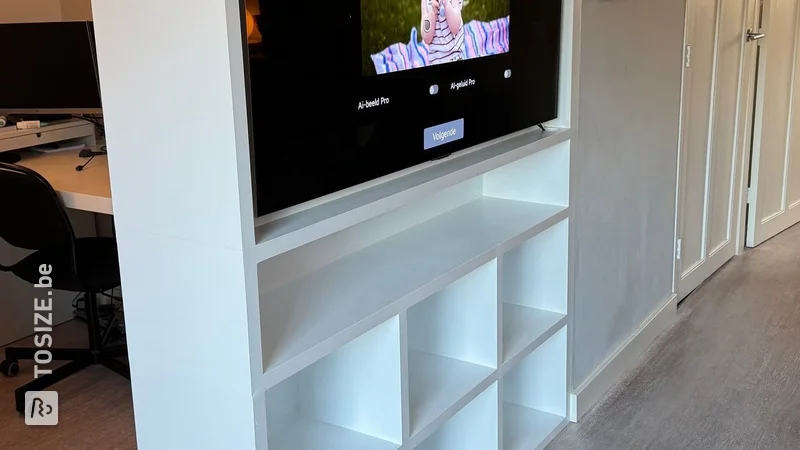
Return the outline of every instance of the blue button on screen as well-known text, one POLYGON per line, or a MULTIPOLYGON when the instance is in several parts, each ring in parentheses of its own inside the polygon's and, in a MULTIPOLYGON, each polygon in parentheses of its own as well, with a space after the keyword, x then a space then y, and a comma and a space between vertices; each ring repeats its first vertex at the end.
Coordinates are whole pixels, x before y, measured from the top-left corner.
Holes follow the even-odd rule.
POLYGON ((456 120, 424 129, 424 149, 426 150, 459 140, 464 137, 464 119, 460 119, 456 120))

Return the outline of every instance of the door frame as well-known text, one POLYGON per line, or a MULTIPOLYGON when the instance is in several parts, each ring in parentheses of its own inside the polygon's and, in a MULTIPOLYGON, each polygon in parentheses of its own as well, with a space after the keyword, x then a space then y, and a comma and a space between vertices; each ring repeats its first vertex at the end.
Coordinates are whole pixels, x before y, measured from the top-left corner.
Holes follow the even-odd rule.
MULTIPOLYGON (((734 157, 735 163, 733 178, 735 183, 732 208, 733 220, 732 236, 735 256, 739 254, 745 249, 747 205, 747 190, 749 179, 749 167, 751 148, 751 137, 755 91, 755 67, 756 45, 748 45, 744 42, 742 53, 742 63, 739 70, 739 77, 742 84, 737 101, 738 119, 736 129, 736 145, 734 157)), ((687 57, 687 45, 691 42, 694 14, 692 8, 694 3, 700 0, 687 0, 685 7, 683 54, 681 62, 681 96, 679 116, 679 130, 676 183, 675 192, 675 213, 673 257, 673 291, 681 300, 690 292, 682 292, 680 284, 683 270, 681 261, 678 257, 679 243, 682 238, 683 208, 686 200, 684 187, 686 172, 686 159, 684 154, 687 132, 685 128, 687 109, 691 104, 688 98, 689 86, 686 63, 687 57)), ((747 0, 746 12, 743 22, 743 32, 748 28, 755 28, 759 0, 747 0)), ((719 20, 716 25, 717 33, 719 29, 719 20)))

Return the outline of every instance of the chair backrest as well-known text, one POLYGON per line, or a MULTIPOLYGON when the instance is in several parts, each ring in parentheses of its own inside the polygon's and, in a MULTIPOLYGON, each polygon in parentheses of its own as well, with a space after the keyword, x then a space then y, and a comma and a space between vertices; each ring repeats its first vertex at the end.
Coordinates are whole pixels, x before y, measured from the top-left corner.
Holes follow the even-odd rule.
POLYGON ((0 163, 0 237, 14 247, 30 250, 57 249, 63 252, 68 252, 74 262, 75 235, 70 221, 59 197, 47 180, 33 170, 13 164, 0 163))

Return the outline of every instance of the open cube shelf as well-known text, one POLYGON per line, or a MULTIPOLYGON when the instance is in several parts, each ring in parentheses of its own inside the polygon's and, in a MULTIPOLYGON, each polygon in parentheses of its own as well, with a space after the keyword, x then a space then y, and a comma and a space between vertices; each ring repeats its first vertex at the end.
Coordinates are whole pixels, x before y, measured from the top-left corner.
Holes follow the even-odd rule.
POLYGON ((503 315, 503 361, 508 362, 516 357, 523 356, 541 343, 566 324, 567 309, 569 224, 566 219, 502 256, 501 286, 503 315))
POLYGON ((498 395, 498 384, 494 383, 449 420, 443 426, 416 448, 422 450, 498 450, 499 442, 499 435, 498 422, 499 418, 498 395))
POLYGON ((469 392, 475 389, 495 371, 497 364, 497 263, 493 260, 429 298, 412 307, 407 314, 408 327, 410 414, 412 436, 430 424, 469 392))
POLYGON ((268 442, 270 450, 397 450, 402 440, 402 409, 399 318, 395 317, 344 346, 269 390, 266 395, 268 442))
POLYGON ((567 423, 567 328, 563 327, 522 361, 503 378, 503 450, 530 450, 544 448, 567 423))

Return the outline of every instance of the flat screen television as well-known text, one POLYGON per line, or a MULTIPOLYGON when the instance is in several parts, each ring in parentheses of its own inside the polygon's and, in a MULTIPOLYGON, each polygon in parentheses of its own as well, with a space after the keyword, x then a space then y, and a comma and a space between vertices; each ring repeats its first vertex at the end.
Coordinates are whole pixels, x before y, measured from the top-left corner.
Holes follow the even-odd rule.
POLYGON ((555 118, 557 113, 562 0, 338 0, 319 2, 259 0, 250 36, 250 102, 258 217, 269 214, 466 148, 555 118))

